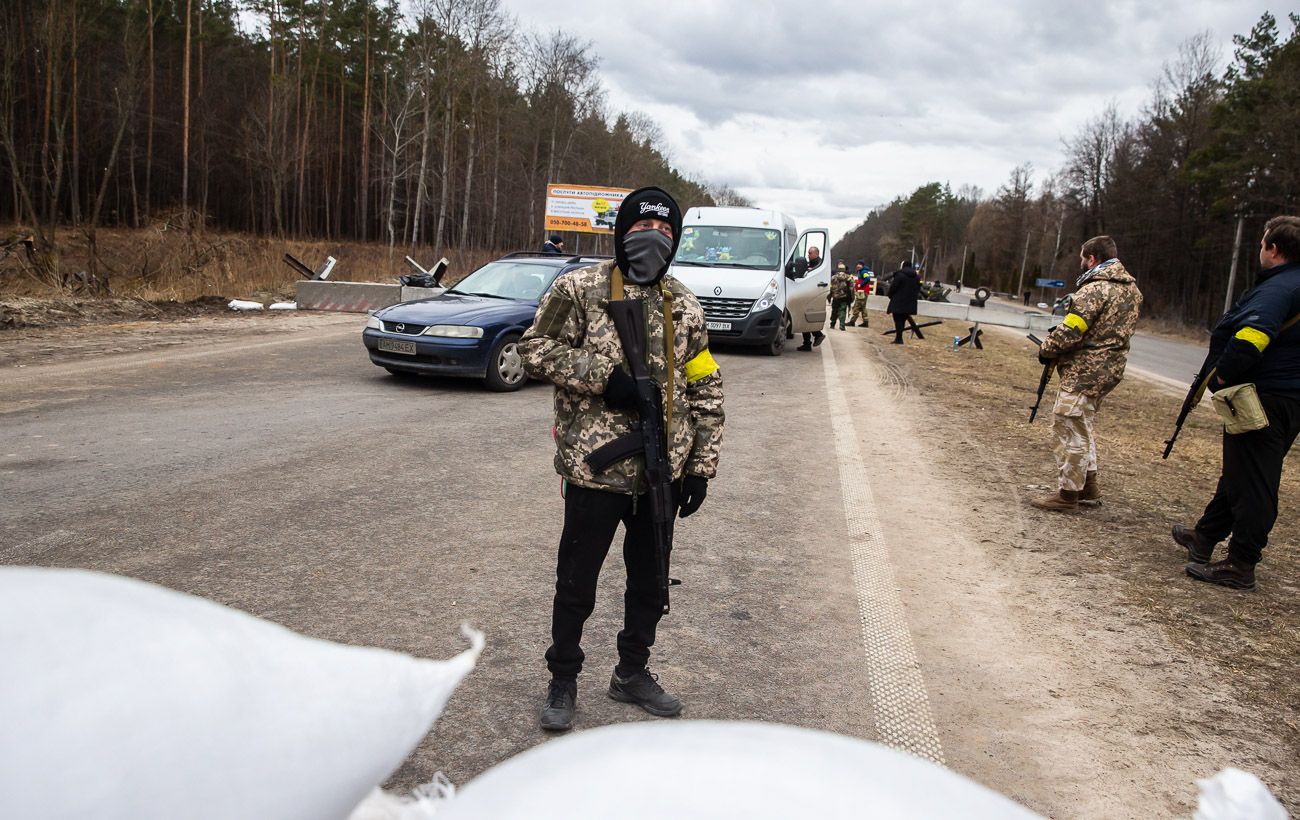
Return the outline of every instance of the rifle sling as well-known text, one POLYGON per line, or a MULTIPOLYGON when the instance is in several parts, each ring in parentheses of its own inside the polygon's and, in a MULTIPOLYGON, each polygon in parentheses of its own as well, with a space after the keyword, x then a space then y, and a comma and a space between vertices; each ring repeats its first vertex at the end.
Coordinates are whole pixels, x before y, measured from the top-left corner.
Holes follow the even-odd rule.
MULTIPOLYGON (((675 337, 671 306, 672 298, 671 292, 661 280, 659 284, 663 299, 664 331, 664 347, 666 363, 665 444, 666 449, 672 437, 672 417, 674 393, 675 349, 675 337)), ((611 270, 611 301, 623 301, 625 297, 625 286, 622 273, 618 266, 614 265, 611 270)), ((648 358, 651 349, 647 343, 646 353, 648 358)))
POLYGON ((644 452, 644 443, 640 435, 633 433, 628 433, 596 449, 586 456, 585 460, 590 468, 596 473, 602 472, 610 466, 624 459, 644 452))

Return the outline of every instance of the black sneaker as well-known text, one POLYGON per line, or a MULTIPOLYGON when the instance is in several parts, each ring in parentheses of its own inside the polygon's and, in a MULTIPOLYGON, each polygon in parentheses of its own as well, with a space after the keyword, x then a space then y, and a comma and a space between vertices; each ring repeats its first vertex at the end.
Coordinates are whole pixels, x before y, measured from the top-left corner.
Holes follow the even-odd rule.
POLYGON ((1230 559, 1207 563, 1187 563, 1185 568, 1186 574, 1198 580, 1240 590, 1254 590, 1256 586, 1254 569, 1253 565, 1236 562, 1230 559))
POLYGON ((543 729, 549 731, 567 731, 572 727, 576 705, 576 681, 553 680, 550 682, 544 706, 541 711, 540 725, 543 729))
POLYGON ((1202 564, 1208 564, 1212 557, 1214 545, 1206 542, 1205 538, 1193 527, 1188 527, 1177 523, 1172 529, 1172 537, 1175 542, 1186 549, 1191 562, 1202 564))
POLYGON ((812 350, 812 344, 809 342, 805 342, 795 349, 799 351, 807 352, 812 350))
POLYGON ((814 346, 819 346, 823 342, 825 338, 825 334, 818 332, 814 332, 813 343, 814 346))
POLYGON ((657 682, 657 677, 647 669, 643 669, 625 678, 620 677, 616 671, 612 676, 608 692, 609 697, 620 702, 636 704, 651 714, 662 717, 675 716, 681 712, 682 705, 679 699, 666 692, 657 682))

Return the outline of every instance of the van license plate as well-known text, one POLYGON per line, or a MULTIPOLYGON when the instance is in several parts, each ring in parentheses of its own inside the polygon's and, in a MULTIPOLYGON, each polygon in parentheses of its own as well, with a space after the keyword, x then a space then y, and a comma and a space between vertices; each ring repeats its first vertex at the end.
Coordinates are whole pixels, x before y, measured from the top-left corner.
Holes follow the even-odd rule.
POLYGON ((409 355, 417 355, 416 344, 413 342, 380 338, 378 342, 378 350, 409 355))
POLYGON ((706 321, 706 329, 713 330, 728 331, 732 329, 732 323, 728 322, 706 321))

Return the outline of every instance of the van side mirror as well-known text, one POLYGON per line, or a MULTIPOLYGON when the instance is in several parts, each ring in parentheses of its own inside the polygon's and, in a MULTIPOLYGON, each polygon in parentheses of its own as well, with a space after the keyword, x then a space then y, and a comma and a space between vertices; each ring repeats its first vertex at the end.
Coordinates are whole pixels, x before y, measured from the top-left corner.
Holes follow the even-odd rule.
POLYGON ((786 274, 788 278, 796 279, 804 277, 808 273, 809 265, 807 259, 803 257, 797 257, 786 265, 786 274))

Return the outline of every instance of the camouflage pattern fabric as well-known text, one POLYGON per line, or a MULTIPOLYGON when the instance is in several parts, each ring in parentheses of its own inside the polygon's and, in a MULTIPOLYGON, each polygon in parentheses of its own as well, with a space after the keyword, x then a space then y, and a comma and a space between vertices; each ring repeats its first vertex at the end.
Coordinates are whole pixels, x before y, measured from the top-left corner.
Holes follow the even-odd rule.
POLYGON ((842 270, 835 273, 832 277, 830 283, 830 291, 829 296, 831 300, 840 299, 850 299, 852 296, 854 280, 854 275, 842 270))
POLYGON ((1097 470, 1097 457, 1094 424, 1100 398, 1081 393, 1070 392, 1063 389, 1059 392, 1054 408, 1053 422, 1054 452, 1059 470, 1060 489, 1078 492, 1083 489, 1087 472, 1097 470))
POLYGON ((855 322, 861 319, 863 326, 867 325, 868 319, 866 306, 867 302, 867 296, 864 290, 855 290, 854 299, 850 313, 849 320, 855 322))
MULTIPOLYGON (((630 457, 595 475, 584 459, 594 450, 633 431, 636 413, 606 407, 603 397, 611 372, 625 360, 615 325, 609 317, 610 276, 614 261, 610 260, 560 276, 541 302, 534 324, 522 337, 518 346, 528 376, 555 384, 555 470, 568 481, 584 487, 630 494, 645 492, 641 482, 645 462, 640 456, 630 457)), ((724 424, 722 376, 709 351, 703 310, 693 293, 670 275, 661 281, 669 293, 675 337, 673 343, 674 395, 663 400, 672 402, 668 452, 675 479, 687 473, 708 478, 715 477, 724 424)), ((644 287, 626 282, 626 298, 646 301, 649 371, 666 393, 668 359, 664 343, 664 297, 659 285, 644 287)))
POLYGON ((1103 397, 1116 387, 1123 377, 1131 339, 1139 319, 1142 296, 1132 275, 1117 260, 1096 272, 1093 278, 1076 291, 1071 309, 1060 325, 1048 335, 1042 347, 1043 355, 1056 358, 1062 391, 1103 397))
POLYGON ((850 300, 846 298, 838 298, 832 301, 831 324, 832 329, 838 323, 841 329, 845 329, 845 319, 850 304, 850 300))

